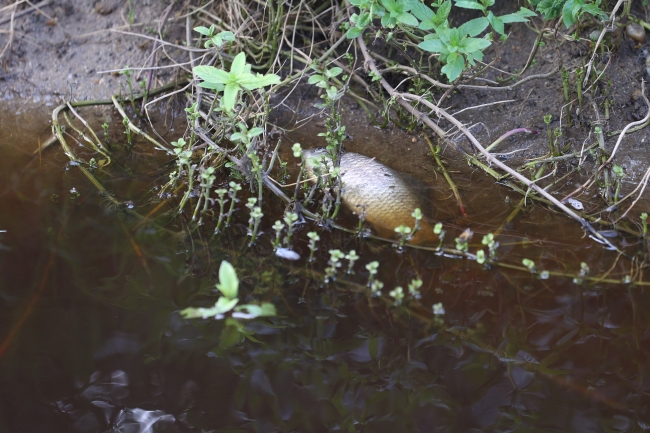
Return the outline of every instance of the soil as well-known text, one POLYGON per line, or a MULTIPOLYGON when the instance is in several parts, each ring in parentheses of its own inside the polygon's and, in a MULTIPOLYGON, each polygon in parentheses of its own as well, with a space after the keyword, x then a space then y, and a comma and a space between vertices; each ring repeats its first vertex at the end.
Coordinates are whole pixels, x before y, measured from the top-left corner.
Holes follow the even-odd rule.
MULTIPOLYGON (((0 61, 4 69, 0 73, 0 101, 18 101, 22 104, 54 106, 65 100, 105 99, 118 92, 127 93, 125 77, 115 72, 126 67, 144 67, 148 65, 153 45, 153 40, 118 32, 142 33, 149 36, 155 35, 158 27, 158 22, 169 2, 152 0, 131 1, 119 0, 65 0, 52 2, 36 11, 15 18, 13 22, 13 38, 9 37, 11 20, 0 25, 2 46, 10 42, 10 47, 0 61)), ((174 73, 171 69, 156 71, 156 80, 152 87, 168 82, 174 73)), ((182 33, 178 26, 170 25, 166 32, 167 41, 178 42, 182 33)), ((9 8, 0 14, 0 22, 10 18, 13 8, 9 8)), ((173 10, 167 22, 174 24, 176 16, 173 10)), ((159 50, 157 56, 165 65, 164 57, 159 50)), ((3 6, 13 4, 13 1, 2 1, 3 6)), ((134 78, 140 78, 140 71, 134 71, 134 78)), ((136 92, 140 90, 138 85, 134 83, 136 92)), ((173 49, 169 54, 174 55, 173 49)))

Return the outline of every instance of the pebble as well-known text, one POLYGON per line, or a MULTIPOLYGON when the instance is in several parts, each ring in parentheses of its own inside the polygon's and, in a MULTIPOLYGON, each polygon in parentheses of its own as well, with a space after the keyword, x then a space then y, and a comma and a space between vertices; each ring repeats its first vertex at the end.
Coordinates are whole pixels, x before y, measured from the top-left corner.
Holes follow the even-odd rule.
POLYGON ((629 23, 626 28, 626 35, 631 39, 638 43, 638 45, 643 44, 645 37, 645 30, 640 24, 636 23, 629 23))

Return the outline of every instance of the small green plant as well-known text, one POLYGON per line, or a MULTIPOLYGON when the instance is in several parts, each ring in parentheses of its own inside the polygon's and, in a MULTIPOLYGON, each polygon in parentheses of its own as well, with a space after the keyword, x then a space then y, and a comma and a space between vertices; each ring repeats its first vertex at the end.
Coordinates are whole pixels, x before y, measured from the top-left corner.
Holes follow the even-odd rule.
POLYGON ((591 2, 588 0, 529 0, 530 4, 540 13, 544 15, 544 20, 549 20, 557 18, 561 16, 564 24, 567 28, 574 24, 576 21, 581 19, 584 14, 589 14, 597 18, 604 19, 608 16, 604 11, 599 8, 600 1, 591 2))
POLYGON ((226 218, 226 224, 225 222, 226 227, 230 225, 230 222, 234 211, 235 205, 239 200, 236 198, 237 192, 242 190, 241 185, 233 181, 229 182, 229 190, 228 192, 231 202, 226 218))
MULTIPOLYGON (((338 67, 327 69, 314 62, 311 67, 317 72, 309 78, 309 83, 326 90, 320 97, 325 101, 315 106, 324 110, 326 116, 325 123, 326 132, 318 133, 318 137, 324 137, 331 162, 330 174, 325 178, 328 187, 336 189, 341 182, 340 177, 340 151, 342 143, 346 136, 346 128, 342 120, 340 111, 337 106, 337 102, 345 93, 345 86, 341 87, 337 78, 342 72, 342 68, 338 67)), ((341 194, 337 195, 332 212, 332 204, 334 197, 330 194, 326 194, 323 201, 322 214, 323 219, 334 218, 338 215, 341 202, 341 194)), ((317 162, 313 167, 321 165, 317 162)))
POLYGON ((469 229, 465 229, 465 230, 460 236, 455 239, 456 247, 457 250, 463 252, 467 252, 469 249, 469 241, 472 237, 473 236, 473 232, 469 229))
POLYGON ((251 73, 251 65, 246 63, 246 55, 243 53, 239 53, 234 58, 229 72, 212 66, 203 65, 197 66, 193 69, 194 73, 204 81, 198 85, 201 87, 211 89, 217 92, 223 92, 221 103, 221 107, 227 112, 231 112, 236 104, 240 91, 249 91, 263 88, 272 85, 280 83, 280 76, 273 74, 268 74, 264 75, 251 73))
POLYGON ((497 258, 496 252, 499 245, 499 244, 495 239, 493 234, 491 233, 487 233, 489 234, 484 235, 482 240, 482 244, 488 247, 489 255, 489 259, 492 260, 496 260, 497 258))
POLYGON ((252 197, 248 199, 248 203, 245 205, 249 210, 250 214, 248 230, 248 234, 251 238, 249 245, 252 245, 255 241, 258 231, 260 222, 263 215, 260 207, 255 205, 257 202, 257 198, 252 197))
POLYGON ((103 130, 104 134, 104 139, 107 146, 110 146, 109 135, 108 133, 109 127, 108 123, 104 122, 102 125, 103 130))
POLYGON ((378 272, 379 262, 375 261, 369 263, 364 267, 368 270, 369 274, 367 285, 370 288, 372 284, 375 280, 375 276, 378 272))
POLYGON ((223 188, 219 188, 221 189, 214 190, 218 197, 217 201, 219 205, 219 214, 217 223, 213 234, 219 234, 223 220, 225 216, 224 209, 225 211, 225 201, 226 203, 225 195, 228 191, 223 188))
POLYGON ((276 235, 274 240, 273 245, 274 250, 276 250, 280 247, 281 237, 282 232, 285 226, 281 221, 278 220, 277 219, 272 227, 274 230, 276 235))
POLYGON ((438 248, 441 248, 443 244, 446 232, 443 228, 443 227, 442 223, 438 222, 439 223, 436 223, 433 229, 433 233, 438 236, 439 242, 438 248))
POLYGON ((215 34, 215 27, 216 26, 212 25, 208 28, 203 26, 195 27, 193 30, 202 35, 207 37, 204 46, 206 49, 213 46, 219 49, 227 43, 235 40, 235 37, 233 33, 229 31, 223 31, 215 34))
POLYGON ((394 229, 395 232, 399 234, 400 238, 398 242, 398 247, 402 247, 409 238, 409 236, 411 232, 411 228, 402 224, 394 229))
POLYGON ((197 214, 202 203, 203 203, 203 208, 201 212, 201 217, 199 223, 201 222, 203 215, 207 210, 210 199, 210 191, 214 183, 216 178, 215 171, 215 167, 207 167, 201 172, 200 177, 200 194, 196 204, 192 219, 194 221, 196 220, 197 214))
POLYGON ((127 143, 130 148, 133 144, 131 132, 131 130, 129 126, 129 121, 126 117, 122 122, 125 127, 125 131, 124 133, 127 137, 127 143))
POLYGON ((320 239, 319 235, 315 232, 308 232, 307 235, 310 240, 309 245, 310 252, 309 259, 309 263, 313 262, 314 258, 315 251, 317 250, 316 244, 320 239))
POLYGON ((533 261, 527 258, 522 259, 522 263, 531 273, 535 273, 537 272, 536 265, 533 261))
POLYGON ((411 280, 411 281, 408 285, 408 290, 410 295, 415 299, 421 299, 422 296, 420 290, 423 284, 423 281, 419 278, 418 278, 411 280))
POLYGON ((276 316, 276 310, 273 304, 265 302, 260 305, 253 304, 237 305, 239 301, 238 296, 239 284, 239 280, 233 267, 228 261, 222 261, 219 271, 219 282, 215 286, 222 295, 217 301, 213 307, 207 308, 187 308, 181 311, 181 315, 185 318, 206 318, 213 317, 217 319, 224 319, 224 314, 229 312, 234 309, 233 317, 238 318, 251 319, 257 317, 272 316, 276 316))
POLYGON ((640 217, 642 223, 643 229, 643 237, 645 237, 647 235, 648 229, 647 221, 648 215, 646 212, 643 212, 640 217))
POLYGON ((381 295, 381 291, 384 287, 384 283, 380 281, 375 279, 370 285, 371 292, 371 296, 376 297, 381 295))
POLYGON ((249 130, 244 122, 239 122, 237 126, 241 130, 230 135, 230 140, 234 143, 239 143, 244 145, 243 151, 249 151, 252 141, 256 137, 264 133, 264 129, 259 127, 254 127, 249 130))
POLYGON ((432 311, 434 315, 443 315, 445 314, 445 310, 442 303, 441 302, 434 304, 432 307, 432 311))
POLYGON ((435 33, 425 36, 425 40, 418 45, 422 50, 440 54, 439 59, 444 65, 440 71, 447 76, 450 82, 455 81, 461 74, 468 64, 475 66, 475 61, 482 61, 483 57, 482 51, 492 44, 487 39, 471 37, 481 33, 485 29, 475 28, 464 25, 459 28, 442 28, 435 33))
POLYGON ((415 224, 411 234, 411 238, 421 229, 420 224, 423 217, 421 210, 417 208, 412 212, 411 216, 415 219, 415 224))
POLYGON ((129 90, 129 100, 134 113, 139 114, 139 113, 136 108, 134 100, 133 86, 132 79, 132 72, 128 65, 118 73, 121 75, 125 75, 127 82, 127 86, 129 90))
POLYGON ((356 261, 360 258, 357 254, 355 250, 351 250, 348 254, 345 255, 345 259, 349 261, 349 263, 347 271, 348 275, 353 273, 353 268, 356 261))
POLYGON ((335 280, 336 278, 337 269, 342 266, 341 260, 345 257, 344 253, 337 249, 332 249, 334 250, 329 250, 330 255, 330 259, 328 262, 329 267, 325 268, 325 281, 326 283, 332 280, 335 280))
POLYGON ((405 295, 404 294, 403 287, 399 286, 389 292, 389 294, 394 300, 394 306, 400 306, 402 302, 405 295))
POLYGON ((291 243, 291 238, 293 234, 294 228, 295 223, 297 222, 299 217, 297 213, 286 213, 283 219, 287 227, 287 234, 285 238, 284 237, 284 242, 285 246, 289 248, 291 243))

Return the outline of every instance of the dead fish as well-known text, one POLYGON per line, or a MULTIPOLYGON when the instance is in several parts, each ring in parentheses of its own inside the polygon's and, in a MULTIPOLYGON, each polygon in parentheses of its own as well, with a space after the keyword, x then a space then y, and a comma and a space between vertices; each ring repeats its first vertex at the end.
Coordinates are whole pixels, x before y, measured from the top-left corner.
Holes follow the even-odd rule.
MULTIPOLYGON (((344 206, 357 215, 365 211, 365 220, 370 223, 380 236, 388 238, 395 238, 396 234, 394 229, 401 225, 413 228, 415 220, 411 213, 418 207, 425 213, 425 205, 421 196, 406 176, 399 173, 371 158, 355 153, 347 152, 342 154, 340 163, 341 187, 341 200, 344 206)), ((306 161, 306 169, 311 178, 315 178, 318 173, 329 173, 332 168, 332 162, 328 152, 323 148, 304 150, 306 161)), ((434 241, 433 227, 431 223, 423 218, 420 223, 421 228, 409 242, 417 244, 434 241)))

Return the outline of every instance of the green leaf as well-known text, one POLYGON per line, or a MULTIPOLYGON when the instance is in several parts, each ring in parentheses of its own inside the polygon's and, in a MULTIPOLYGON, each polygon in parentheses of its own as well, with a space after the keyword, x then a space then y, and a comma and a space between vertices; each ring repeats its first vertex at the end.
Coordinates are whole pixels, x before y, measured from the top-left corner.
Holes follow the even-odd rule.
POLYGON ((397 23, 397 18, 390 15, 384 15, 381 20, 382 26, 389 28, 394 28, 397 23))
POLYGON ((232 111, 236 102, 238 94, 240 87, 237 83, 232 83, 232 82, 225 85, 222 101, 223 108, 227 111, 232 111))
POLYGON ((532 11, 522 6, 518 12, 500 16, 501 20, 505 23, 528 22, 528 17, 534 17, 537 15, 532 11))
POLYGON ((338 67, 334 67, 326 71, 326 75, 331 78, 335 77, 339 75, 343 72, 342 68, 338 67))
POLYGON ((257 127, 250 129, 250 131, 248 132, 248 136, 252 138, 261 134, 264 132, 264 129, 259 127, 257 127))
POLYGON ((358 28, 362 29, 369 25, 372 19, 372 15, 368 12, 366 11, 362 11, 359 16, 356 25, 358 28))
POLYGON ((562 18, 564 23, 567 28, 571 26, 575 21, 574 7, 576 2, 575 0, 568 0, 562 9, 562 18))
POLYGON ((202 66, 197 66, 192 70, 197 76, 207 82, 214 83, 226 84, 230 78, 230 74, 220 69, 213 67, 214 66, 200 65, 202 66))
POLYGON ((244 52, 240 52, 240 53, 236 55, 232 62, 230 72, 236 76, 242 75, 246 70, 246 56, 244 52))
POLYGON ((247 74, 240 80, 237 81, 241 86, 248 90, 253 90, 265 87, 271 85, 278 84, 282 81, 279 76, 275 74, 270 74, 262 75, 258 73, 257 75, 247 74))
POLYGON ((447 20, 448 17, 451 11, 452 5, 451 0, 447 0, 441 4, 436 12, 436 14, 437 18, 443 20, 447 20))
POLYGON ((241 305, 236 308, 236 313, 232 316, 238 318, 251 319, 259 317, 272 316, 276 316, 276 309, 274 305, 270 303, 263 303, 262 305, 250 304, 241 305))
POLYGON ((219 37, 222 41, 234 41, 235 39, 234 33, 230 31, 222 31, 215 36, 219 37))
POLYGON ((229 139, 234 142, 239 141, 245 138, 246 136, 243 134, 239 132, 236 132, 231 135, 229 139))
POLYGON ((465 62, 463 56, 456 53, 450 53, 447 58, 447 63, 441 70, 448 78, 450 82, 455 81, 461 74, 465 67, 465 62))
POLYGON ((197 26, 199 27, 195 27, 193 30, 205 36, 210 36, 210 30, 206 27, 202 26, 197 26))
POLYGON ((213 308, 216 312, 215 315, 222 314, 231 310, 237 305, 239 299, 235 298, 229 299, 225 297, 220 297, 213 308))
POLYGON ((582 6, 582 12, 584 13, 588 13, 592 15, 601 19, 606 19, 608 15, 596 5, 590 4, 586 4, 582 6))
POLYGON ((479 35, 481 33, 488 27, 489 23, 488 19, 484 17, 481 17, 468 21, 459 27, 459 30, 462 35, 468 35, 472 37, 479 35))
POLYGON ((225 87, 224 84, 205 81, 203 82, 198 84, 198 87, 206 88, 215 90, 219 91, 223 91, 224 87, 225 87))
POLYGON ((223 330, 220 337, 219 347, 223 349, 229 348, 241 341, 240 328, 236 320, 230 318, 226 320, 226 325, 223 330))
POLYGON ((475 1, 460 0, 456 0, 456 6, 462 8, 478 10, 485 11, 485 7, 481 4, 475 1))
POLYGON ((424 4, 418 2, 413 5, 411 11, 419 20, 423 21, 428 20, 432 20, 436 16, 435 12, 424 4))
POLYGON ((410 26, 417 27, 419 24, 419 22, 411 13, 405 12, 397 16, 397 20, 401 23, 410 26))
POLYGON ((505 30, 503 21, 498 17, 496 17, 491 10, 488 14, 487 18, 490 23, 492 27, 497 33, 501 35, 505 34, 505 30))
POLYGON ((181 311, 181 315, 185 318, 208 318, 215 317, 231 310, 235 307, 238 302, 238 299, 228 299, 224 297, 220 297, 213 307, 209 308, 187 308, 181 311))
POLYGON ((362 35, 364 29, 356 27, 351 27, 346 34, 347 39, 353 39, 362 35))
POLYGON ((438 39, 429 39, 431 40, 426 40, 421 43, 417 46, 426 51, 437 53, 444 53, 448 52, 446 44, 442 40, 438 39))
POLYGON ((491 42, 485 39, 479 38, 464 38, 461 42, 459 51, 463 53, 471 53, 477 51, 481 51, 490 46, 491 42))
POLYGON ((219 274, 219 283, 217 284, 217 288, 225 297, 229 299, 235 299, 238 295, 238 287, 239 281, 235 271, 233 267, 229 262, 224 260, 220 265, 219 274))
POLYGON ((316 74, 311 76, 310 76, 308 80, 308 84, 312 84, 312 85, 320 83, 324 81, 325 81, 325 79, 322 75, 316 74))
POLYGON ((397 3, 396 1, 392 0, 380 0, 382 5, 384 6, 386 10, 392 14, 399 15, 403 10, 403 6, 397 3))

